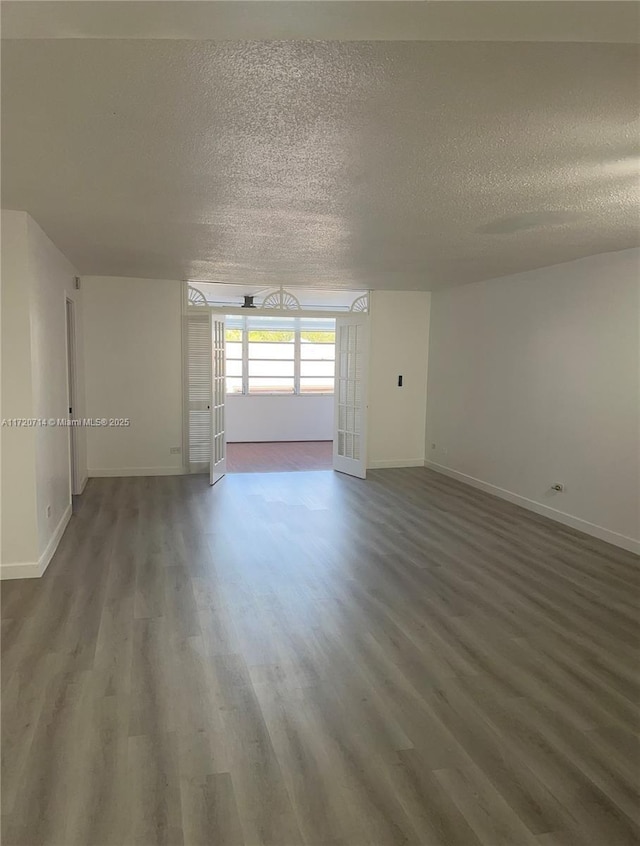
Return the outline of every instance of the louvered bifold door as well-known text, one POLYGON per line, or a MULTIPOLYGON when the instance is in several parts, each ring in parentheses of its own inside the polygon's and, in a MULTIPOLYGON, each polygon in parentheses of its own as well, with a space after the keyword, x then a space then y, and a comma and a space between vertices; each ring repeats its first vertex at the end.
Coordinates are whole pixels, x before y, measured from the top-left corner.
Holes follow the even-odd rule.
POLYGON ((213 485, 226 474, 226 442, 225 419, 226 376, 225 355, 225 319, 213 315, 211 319, 212 377, 212 400, 210 484, 213 485))
POLYGON ((188 464, 190 472, 208 472, 211 456, 212 410, 212 335, 210 314, 206 312, 195 314, 191 313, 186 316, 187 330, 187 362, 188 450, 188 464))
POLYGON ((366 478, 367 450, 367 382, 368 360, 368 318, 364 314, 336 318, 335 389, 335 409, 333 455, 333 468, 338 471, 362 478, 366 478))

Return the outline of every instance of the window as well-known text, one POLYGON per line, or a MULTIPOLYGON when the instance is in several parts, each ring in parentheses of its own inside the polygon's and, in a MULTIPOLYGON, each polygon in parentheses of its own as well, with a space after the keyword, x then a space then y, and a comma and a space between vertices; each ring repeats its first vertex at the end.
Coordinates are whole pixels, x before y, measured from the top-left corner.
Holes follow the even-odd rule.
POLYGON ((243 316, 226 316, 226 329, 227 394, 311 394, 334 393, 335 339, 335 321, 331 319, 243 316))
POLYGON ((299 392, 303 394, 322 393, 334 393, 335 343, 335 330, 300 330, 300 369, 299 392))
POLYGON ((262 328, 254 329, 247 329, 248 341, 247 361, 248 365, 248 394, 276 393, 291 394, 295 393, 295 331, 262 328))
POLYGON ((243 333, 241 329, 235 328, 230 328, 226 325, 225 333, 226 339, 226 385, 227 394, 243 394, 243 333))

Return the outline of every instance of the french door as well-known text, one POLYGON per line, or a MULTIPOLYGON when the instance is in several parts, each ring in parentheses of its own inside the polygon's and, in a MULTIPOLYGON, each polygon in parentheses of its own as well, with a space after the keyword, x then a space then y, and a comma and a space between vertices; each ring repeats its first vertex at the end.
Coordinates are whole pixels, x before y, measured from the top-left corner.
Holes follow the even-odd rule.
POLYGON ((210 471, 210 485, 214 484, 226 474, 226 441, 225 418, 226 373, 225 356, 225 322, 224 318, 211 313, 211 354, 212 358, 211 379, 211 448, 210 471))
POLYGON ((185 375, 187 387, 186 460, 187 469, 192 473, 205 473, 210 466, 212 439, 212 335, 210 314, 204 311, 187 313, 186 322, 187 357, 185 375))
POLYGON ((336 317, 335 397, 334 439, 333 444, 333 469, 360 478, 366 478, 367 454, 367 394, 369 326, 367 316, 359 314, 336 317))

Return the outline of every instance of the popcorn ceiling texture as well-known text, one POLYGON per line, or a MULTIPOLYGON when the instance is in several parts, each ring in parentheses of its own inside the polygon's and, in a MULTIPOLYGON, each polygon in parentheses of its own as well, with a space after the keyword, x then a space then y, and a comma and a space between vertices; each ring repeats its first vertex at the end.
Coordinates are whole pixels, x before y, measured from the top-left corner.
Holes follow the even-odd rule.
POLYGON ((638 53, 635 45, 582 43, 243 41, 45 40, 2 43, 2 207, 27 210, 83 274, 159 278, 195 278, 260 286, 278 284, 424 290, 509 274, 601 252, 624 249, 638 244, 638 53))

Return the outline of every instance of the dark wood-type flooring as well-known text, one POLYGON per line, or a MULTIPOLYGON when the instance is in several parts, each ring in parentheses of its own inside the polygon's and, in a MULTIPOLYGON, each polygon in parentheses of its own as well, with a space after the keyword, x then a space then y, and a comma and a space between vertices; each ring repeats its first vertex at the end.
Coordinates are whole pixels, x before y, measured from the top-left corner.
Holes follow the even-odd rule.
POLYGON ((638 843, 638 558, 422 468, 371 472, 367 482, 328 472, 228 476, 211 489, 204 477, 92 479, 43 579, 2 583, 3 846, 119 846, 265 844, 276 846, 396 846, 630 846, 638 843))
POLYGON ((231 473, 244 472, 279 472, 317 470, 327 470, 332 468, 333 454, 333 441, 307 441, 305 442, 279 442, 233 443, 227 444, 227 471, 231 473))

